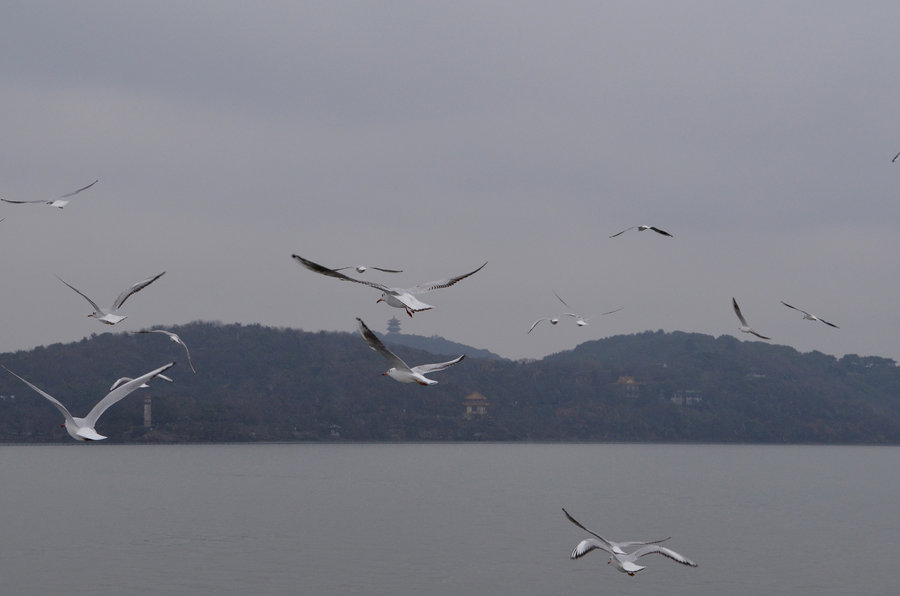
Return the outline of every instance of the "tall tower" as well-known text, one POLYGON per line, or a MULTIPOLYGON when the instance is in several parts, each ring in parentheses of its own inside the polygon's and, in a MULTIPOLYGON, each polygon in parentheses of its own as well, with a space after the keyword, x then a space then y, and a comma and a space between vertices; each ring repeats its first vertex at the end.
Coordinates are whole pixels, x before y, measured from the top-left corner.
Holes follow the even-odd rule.
POLYGON ((392 317, 388 322, 387 327, 387 332, 390 334, 398 334, 400 331, 400 321, 396 317, 392 317))
POLYGON ((151 403, 151 398, 148 394, 144 399, 144 417, 143 422, 145 428, 149 428, 152 426, 151 403))

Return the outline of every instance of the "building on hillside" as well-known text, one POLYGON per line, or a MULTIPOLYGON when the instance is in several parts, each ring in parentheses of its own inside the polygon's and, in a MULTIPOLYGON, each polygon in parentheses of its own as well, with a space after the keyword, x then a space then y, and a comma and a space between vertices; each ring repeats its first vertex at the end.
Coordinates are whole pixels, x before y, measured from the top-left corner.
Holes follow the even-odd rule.
POLYGON ((620 376, 614 384, 626 397, 633 398, 639 397, 642 383, 638 381, 633 377, 629 376, 620 376))
POLYGON ((681 391, 676 391, 670 399, 671 402, 679 406, 694 406, 700 404, 702 401, 702 393, 698 390, 679 390, 681 391))
POLYGON ((484 418, 487 413, 487 409, 490 404, 486 397, 477 392, 475 392, 464 398, 463 405, 465 409, 464 413, 464 417, 466 420, 479 419, 484 418))

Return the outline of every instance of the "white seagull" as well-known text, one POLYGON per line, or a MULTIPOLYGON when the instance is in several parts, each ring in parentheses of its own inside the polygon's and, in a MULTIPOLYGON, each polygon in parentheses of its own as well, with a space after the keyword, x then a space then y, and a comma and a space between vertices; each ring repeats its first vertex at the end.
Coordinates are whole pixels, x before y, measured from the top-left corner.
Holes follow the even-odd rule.
POLYGON ((397 381, 405 383, 417 383, 423 386, 437 384, 437 381, 427 378, 425 374, 441 371, 463 360, 466 355, 461 355, 453 360, 441 363, 426 364, 410 367, 401 359, 388 349, 380 340, 365 324, 361 318, 357 317, 359 332, 370 348, 384 356, 393 366, 383 373, 397 381))
POLYGON ((163 272, 152 277, 134 284, 120 294, 109 308, 105 309, 99 307, 96 303, 83 293, 57 276, 60 281, 87 300, 95 311, 87 316, 92 317, 105 324, 114 325, 126 319, 128 315, 121 315, 117 314, 119 310, 130 296, 146 287, 166 273, 163 272))
MULTIPOLYGON (((109 389, 109 392, 128 382, 134 379, 130 377, 121 377, 114 382, 109 389)), ((171 378, 162 374, 160 374, 156 377, 167 382, 171 383, 175 382, 171 378)), ((149 386, 146 382, 142 384, 137 388, 149 388, 149 386)))
POLYGON ((780 302, 787 307, 798 311, 803 313, 803 319, 814 321, 819 321, 825 324, 835 328, 839 328, 838 326, 812 314, 791 305, 783 301, 780 302))
POLYGON ((196 373, 188 348, 184 341, 176 333, 162 329, 153 329, 149 330, 144 330, 133 332, 134 333, 144 334, 151 333, 158 333, 166 335, 170 340, 180 345, 184 348, 190 366, 193 372, 196 373))
MULTIPOLYGON (((571 312, 567 312, 562 315, 572 317, 576 319, 576 325, 580 327, 588 325, 588 321, 594 317, 585 317, 581 315, 571 312)), ((602 316, 610 314, 617 312, 623 309, 625 307, 620 307, 620 308, 602 313, 597 316, 602 316)), ((568 308, 572 308, 554 291, 553 292, 557 299, 568 308)))
POLYGON ((404 309, 411 318, 415 312, 431 309, 433 306, 420 301, 415 295, 449 287, 481 270, 488 263, 486 262, 478 268, 468 273, 447 279, 420 284, 410 288, 390 288, 380 283, 361 280, 349 277, 333 269, 327 268, 295 254, 291 256, 300 264, 310 270, 324 275, 373 287, 381 291, 382 295, 376 302, 384 302, 390 306, 404 309))
POLYGON ((739 319, 741 323, 739 329, 741 332, 748 333, 752 334, 762 339, 768 340, 772 339, 762 335, 758 333, 750 327, 742 314, 740 309, 736 301, 733 296, 733 308, 735 313, 739 319))
POLYGON ((63 195, 58 199, 47 201, 49 200, 28 200, 26 201, 20 200, 0 199, 1 200, 9 203, 18 204, 27 204, 42 203, 62 209, 69 203, 69 198, 77 194, 94 186, 99 180, 96 180, 88 185, 63 195))
POLYGON ((608 238, 613 238, 618 236, 630 230, 635 229, 639 231, 643 231, 649 229, 654 231, 662 235, 670 237, 674 237, 673 235, 661 229, 651 225, 640 225, 636 226, 633 226, 612 235, 608 238))
POLYGON ((333 271, 340 271, 348 269, 355 269, 359 274, 365 273, 368 269, 372 269, 384 272, 391 273, 400 273, 403 271, 401 270, 392 269, 373 266, 359 265, 349 266, 341 267, 333 269, 333 271))
POLYGON ((559 321, 559 317, 551 317, 549 318, 541 318, 535 321, 531 326, 527 333, 530 334, 533 329, 542 321, 549 321, 553 325, 557 325, 559 321))
POLYGON ((603 538, 577 521, 563 508, 565 515, 573 524, 595 536, 600 540, 596 540, 591 538, 583 540, 576 546, 571 555, 572 559, 579 558, 594 550, 600 549, 610 554, 608 564, 612 564, 620 572, 633 576, 646 567, 637 564, 636 560, 648 554, 660 554, 681 564, 693 567, 699 566, 694 562, 673 550, 657 545, 670 538, 655 541, 641 542, 632 541, 614 543, 603 538), (621 547, 640 546, 642 547, 630 553, 625 553, 621 547))
POLYGON ((99 418, 108 408, 122 399, 156 376, 172 367, 176 363, 172 362, 159 368, 127 382, 110 391, 107 395, 96 404, 84 418, 73 417, 66 407, 52 396, 10 370, 4 366, 4 368, 48 400, 62 413, 65 418, 64 426, 71 437, 80 441, 95 441, 107 438, 97 432, 94 428, 99 418))

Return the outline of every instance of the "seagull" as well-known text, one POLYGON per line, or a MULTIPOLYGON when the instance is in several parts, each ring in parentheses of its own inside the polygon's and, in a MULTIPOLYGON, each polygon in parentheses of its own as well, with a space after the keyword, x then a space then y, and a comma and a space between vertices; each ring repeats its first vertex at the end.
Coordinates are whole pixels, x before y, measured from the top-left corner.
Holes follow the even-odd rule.
POLYGON ((418 300, 414 295, 449 287, 481 270, 488 263, 486 262, 478 268, 468 273, 447 279, 420 284, 408 289, 396 288, 391 288, 379 283, 355 279, 294 254, 292 256, 296 261, 309 270, 328 276, 370 286, 382 291, 382 295, 376 302, 384 302, 390 306, 404 309, 411 318, 415 312, 431 309, 432 306, 418 300))
POLYGON ((60 281, 86 299, 95 311, 87 316, 92 317, 105 324, 114 325, 126 319, 128 315, 117 315, 118 311, 130 296, 146 287, 166 273, 163 272, 148 279, 136 283, 124 291, 117 297, 112 306, 107 309, 100 308, 96 303, 83 293, 57 276, 60 281))
POLYGON ((741 312, 739 307, 735 299, 733 297, 733 308, 735 312, 741 323, 739 329, 741 332, 748 333, 752 334, 762 339, 768 340, 772 339, 762 335, 753 330, 748 324, 741 312))
POLYGON ((612 564, 618 571, 633 576, 646 567, 637 564, 636 560, 648 554, 660 554, 681 564, 693 567, 699 566, 694 562, 673 550, 657 545, 667 539, 645 542, 619 542, 615 543, 607 540, 585 527, 576 520, 563 508, 565 515, 573 524, 595 536, 600 540, 596 540, 591 538, 583 540, 576 546, 571 555, 572 559, 579 558, 596 549, 604 550, 611 555, 607 564, 612 564), (621 547, 640 546, 642 547, 630 553, 625 553, 621 547))
POLYGON ((132 380, 127 381, 111 391, 92 408, 85 418, 73 417, 65 406, 55 398, 21 377, 4 366, 2 367, 18 378, 49 401, 62 413, 65 418, 64 426, 71 437, 79 441, 96 441, 108 438, 99 434, 94 428, 100 416, 110 407, 137 389, 145 383, 176 364, 172 362, 132 380))
POLYGON ((411 383, 415 382, 423 386, 437 384, 437 381, 427 378, 426 374, 443 370, 462 361, 466 355, 461 355, 453 360, 441 363, 425 364, 413 367, 409 367, 406 363, 387 348, 381 341, 365 324, 361 318, 357 317, 359 332, 370 348, 384 356, 393 366, 383 373, 397 381, 405 383, 411 383))
MULTIPOLYGON (((589 324, 588 321, 593 317, 586 318, 581 315, 571 312, 567 312, 562 315, 572 317, 576 319, 576 325, 580 327, 585 326, 589 324)), ((620 308, 602 313, 597 316, 602 316, 620 311, 625 307, 620 307, 620 308)), ((568 308, 572 308, 554 291, 553 292, 554 294, 560 302, 568 308)))
POLYGON ((20 200, 0 199, 1 200, 9 203, 18 204, 25 204, 42 203, 62 209, 69 203, 69 198, 77 194, 94 186, 99 180, 97 179, 88 185, 63 195, 58 199, 49 201, 45 200, 30 200, 24 201, 20 200))
POLYGON ((649 229, 654 231, 662 235, 670 237, 674 237, 673 235, 661 229, 654 226, 648 225, 640 225, 636 226, 633 226, 612 235, 608 238, 613 238, 618 236, 630 230, 635 229, 642 231, 649 229))
POLYGON ((535 321, 531 326, 527 333, 530 334, 533 329, 542 321, 549 321, 553 325, 557 325, 559 321, 559 317, 552 317, 550 318, 542 318, 535 321))
MULTIPOLYGON (((130 377, 121 377, 112 384, 109 391, 111 391, 128 382, 134 380, 130 377)), ((159 373, 156 377, 167 382, 171 383, 175 382, 171 378, 167 376, 159 373)), ((146 382, 142 384, 137 388, 149 388, 149 386, 146 382)))
POLYGON ((785 306, 803 313, 803 319, 814 321, 820 321, 825 324, 835 328, 839 328, 838 326, 803 310, 781 301, 781 303, 785 306))
POLYGON ((190 366, 193 372, 196 373, 188 348, 184 341, 180 337, 180 336, 173 332, 161 329, 153 329, 151 330, 144 330, 133 332, 134 333, 139 333, 143 334, 150 333, 160 333, 168 336, 170 340, 180 345, 184 348, 190 366))
POLYGON ((368 269, 372 269, 384 272, 393 273, 401 273, 402 270, 391 269, 372 266, 360 265, 353 266, 347 266, 334 269, 332 271, 340 271, 348 269, 355 269, 359 274, 365 273, 368 269))

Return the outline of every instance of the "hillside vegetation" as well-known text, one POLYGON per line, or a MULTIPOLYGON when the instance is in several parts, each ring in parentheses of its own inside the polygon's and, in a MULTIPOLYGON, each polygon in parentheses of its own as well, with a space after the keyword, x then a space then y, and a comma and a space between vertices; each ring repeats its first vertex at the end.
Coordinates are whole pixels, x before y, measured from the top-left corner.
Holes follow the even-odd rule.
MULTIPOLYGON (((433 375, 438 386, 402 385, 380 375, 388 364, 355 334, 269 328, 256 325, 194 323, 173 328, 190 347, 198 374, 191 373, 181 348, 162 336, 103 333, 78 342, 0 355, 0 363, 61 400, 77 416, 84 415, 118 376, 137 376, 172 360, 180 363, 170 371, 175 383, 156 381, 106 411, 97 428, 113 442, 354 440, 359 441, 478 440, 515 441, 663 441, 900 444, 900 368, 889 358, 846 356, 839 359, 816 352, 803 354, 787 347, 691 333, 648 332, 587 342, 572 350, 527 363, 469 356, 459 365, 433 375), (487 415, 466 420, 462 400, 476 391, 488 400, 487 415), (144 396, 152 396, 152 427, 143 425, 144 396)), ((0 442, 68 442, 60 415, 50 403, 8 373, 0 370, 0 442)), ((447 357, 399 344, 388 335, 384 341, 410 364, 442 361, 447 357)))

